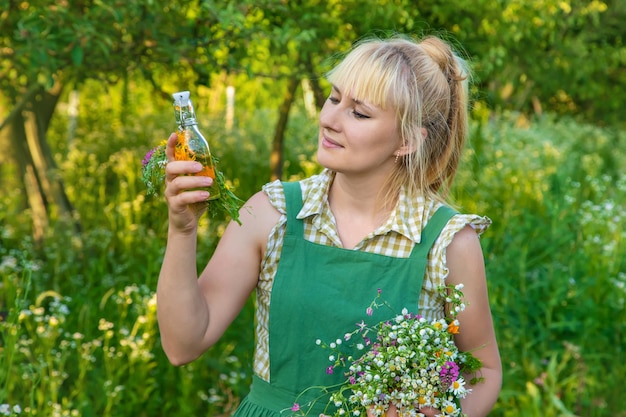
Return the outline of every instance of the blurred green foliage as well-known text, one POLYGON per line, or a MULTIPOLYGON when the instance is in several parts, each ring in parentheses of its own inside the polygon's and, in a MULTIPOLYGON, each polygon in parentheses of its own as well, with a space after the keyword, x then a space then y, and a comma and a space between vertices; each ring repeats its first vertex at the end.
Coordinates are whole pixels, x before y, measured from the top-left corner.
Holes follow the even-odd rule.
MULTIPOLYGON (((89 83, 84 91, 75 138, 67 143, 68 117, 57 116, 50 127, 60 171, 84 229, 77 235, 61 221, 48 230, 43 248, 29 238, 28 214, 7 210, 22 196, 9 192, 0 199, 0 273, 1 277, 0 308, 7 315, 1 325, 0 376, 0 403, 20 406, 25 415, 100 416, 228 415, 247 391, 250 380, 253 343, 253 301, 247 305, 220 343, 192 364, 177 369, 169 364, 161 350, 154 314, 154 291, 166 238, 166 206, 160 197, 146 197, 139 175, 143 154, 167 135, 173 123, 170 105, 147 101, 143 84, 132 87, 130 124, 121 124, 116 98, 123 86, 107 90, 111 100, 102 100, 101 84, 89 83)), ((621 131, 545 116, 530 119, 517 112, 494 118, 491 112, 477 105, 473 111, 472 135, 453 193, 462 210, 491 216, 495 223, 483 236, 492 305, 505 373, 503 391, 492 416, 624 416, 626 411, 621 400, 621 377, 624 373, 625 268, 624 213, 626 178, 620 169, 626 162, 625 137, 621 131)), ((267 108, 237 110, 238 124, 230 132, 223 128, 222 104, 211 105, 214 91, 199 89, 197 103, 201 123, 224 170, 244 199, 259 189, 269 176, 267 131, 272 122, 267 108)), ((285 176, 298 179, 320 169, 314 162, 316 123, 299 100, 288 128, 285 176)), ((202 217, 197 264, 205 265, 224 226, 224 220, 202 217)))
MULTIPOLYGON (((360 37, 397 32, 420 35, 433 33, 449 38, 474 64, 481 97, 491 108, 531 112, 547 112, 582 116, 588 121, 610 124, 624 122, 621 107, 626 98, 626 89, 614 87, 626 85, 626 48, 622 23, 626 17, 626 4, 620 0, 468 0, 461 2, 420 1, 418 5, 409 0, 310 1, 290 2, 282 0, 191 0, 174 3, 154 0, 101 2, 32 0, 26 1, 0 0, 0 95, 8 109, 35 83, 50 87, 54 84, 79 85, 90 78, 109 83, 140 76, 150 81, 159 92, 167 92, 173 73, 189 84, 211 86, 215 75, 222 73, 264 76, 276 80, 298 77, 315 79, 329 67, 329 57, 342 51, 360 37)), ((272 91, 281 91, 279 82, 272 91)))
MULTIPOLYGON (((9 151, 15 148, 6 140, 0 162, 0 404, 20 407, 23 415, 102 416, 228 415, 248 389, 253 343, 253 304, 251 300, 220 343, 197 361, 180 369, 170 366, 161 350, 154 315, 154 290, 166 239, 166 208, 161 198, 147 197, 140 181, 141 157, 175 128, 168 92, 192 89, 201 125, 237 194, 245 200, 270 178, 269 154, 283 91, 289 76, 317 83, 338 53, 362 36, 394 32, 439 33, 461 46, 475 68, 472 136, 453 192, 462 210, 488 215, 495 221, 483 238, 494 315, 504 366, 504 387, 493 416, 626 416, 623 400, 625 295, 624 226, 626 146, 621 105, 626 99, 626 56, 622 28, 626 7, 620 0, 523 0, 450 2, 394 0, 338 1, 209 1, 60 2, 0 0, 0 115, 10 114, 31 85, 63 84, 46 136, 58 168, 49 175, 61 179, 75 210, 72 220, 53 215, 43 243, 31 239, 31 213, 9 151), (225 87, 236 87, 235 119, 232 128, 225 126, 225 87), (78 116, 70 114, 69 94, 79 94, 78 116), (82 230, 73 232, 73 221, 78 219, 82 230)), ((315 111, 303 104, 316 89, 300 87, 285 133, 284 178, 295 179, 317 172, 315 111)), ((224 219, 202 217, 197 264, 204 266, 225 226, 224 219)))

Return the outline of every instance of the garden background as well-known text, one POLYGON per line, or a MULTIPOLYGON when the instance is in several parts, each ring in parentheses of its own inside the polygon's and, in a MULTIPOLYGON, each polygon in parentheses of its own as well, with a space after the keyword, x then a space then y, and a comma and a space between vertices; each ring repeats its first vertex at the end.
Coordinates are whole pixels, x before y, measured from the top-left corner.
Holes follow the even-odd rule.
MULTIPOLYGON (((471 136, 453 193, 462 210, 487 215, 495 222, 482 239, 494 317, 504 366, 504 386, 492 416, 624 416, 626 253, 625 243, 626 168, 626 53, 625 38, 626 4, 620 0, 467 0, 455 2, 394 0, 210 1, 116 0, 0 1, 0 147, 0 342, 0 415, 75 416, 228 416, 249 388, 253 339, 253 303, 252 299, 220 342, 193 364, 173 368, 162 353, 155 318, 155 288, 166 237, 166 206, 161 198, 147 196, 141 178, 142 156, 175 129, 170 93, 190 89, 202 127, 233 189, 244 200, 272 178, 294 179, 315 173, 316 115, 329 89, 323 78, 339 52, 361 37, 393 33, 438 34, 455 42, 474 68, 471 136)), ((228 219, 205 217, 201 219, 198 264, 205 265, 228 219)))

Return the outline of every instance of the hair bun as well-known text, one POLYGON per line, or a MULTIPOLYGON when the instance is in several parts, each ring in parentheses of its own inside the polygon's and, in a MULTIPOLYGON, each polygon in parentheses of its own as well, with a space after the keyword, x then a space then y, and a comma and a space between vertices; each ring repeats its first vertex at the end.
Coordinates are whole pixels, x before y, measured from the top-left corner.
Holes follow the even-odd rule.
POLYGON ((439 67, 446 78, 450 81, 461 81, 466 79, 466 77, 461 58, 455 55, 455 54, 448 44, 438 38, 430 36, 424 39, 419 44, 430 57, 439 67))

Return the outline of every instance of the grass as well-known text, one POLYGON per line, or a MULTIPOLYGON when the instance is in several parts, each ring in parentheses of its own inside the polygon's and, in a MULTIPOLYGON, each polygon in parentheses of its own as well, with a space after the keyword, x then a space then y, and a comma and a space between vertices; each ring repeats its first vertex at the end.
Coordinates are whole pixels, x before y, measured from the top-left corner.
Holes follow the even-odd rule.
MULTIPOLYGON (((166 237, 166 207, 160 199, 146 197, 139 176, 142 154, 169 133, 170 124, 155 116, 135 118, 133 127, 103 119, 84 120, 73 143, 64 143, 63 119, 56 120, 51 136, 70 199, 75 206, 83 231, 76 235, 64 220, 56 219, 40 248, 29 237, 29 213, 18 210, 20 197, 11 192, 0 198, 0 306, 0 405, 0 415, 103 416, 229 415, 247 391, 250 380, 253 343, 253 305, 250 301, 220 343, 194 363, 178 368, 170 366, 161 350, 155 316, 155 288, 166 237)), ((483 237, 491 301, 504 367, 504 387, 492 416, 626 416, 623 400, 625 299, 625 230, 626 178, 619 167, 626 166, 625 133, 545 117, 531 120, 515 115, 494 116, 476 110, 472 124, 472 138, 453 192, 462 210, 487 215, 495 222, 483 237)), ((269 177, 269 117, 260 110, 227 134, 205 131, 226 175, 237 187, 237 194, 246 199, 260 187, 269 177)), ((314 172, 315 124, 295 111, 289 128, 285 177, 297 178, 314 172)), ((224 227, 224 220, 202 218, 198 262, 204 265, 224 227)), ((217 126, 217 120, 205 120, 205 126, 217 126)))

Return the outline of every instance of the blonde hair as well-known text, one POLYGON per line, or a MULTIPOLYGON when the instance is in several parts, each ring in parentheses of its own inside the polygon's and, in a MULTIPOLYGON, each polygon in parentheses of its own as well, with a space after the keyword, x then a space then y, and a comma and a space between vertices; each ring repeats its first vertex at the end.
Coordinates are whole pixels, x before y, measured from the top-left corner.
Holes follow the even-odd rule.
POLYGON ((454 53, 450 45, 439 38, 430 36, 418 41, 405 37, 396 36, 387 40, 371 39, 358 43, 338 65, 327 74, 327 79, 354 98, 366 101, 382 108, 395 108, 403 144, 414 150, 398 160, 385 188, 384 202, 396 198, 401 187, 405 186, 410 196, 422 195, 444 201, 457 169, 468 131, 468 105, 467 84, 469 72, 465 62, 454 53), (426 138, 422 134, 422 128, 427 131, 426 138))

